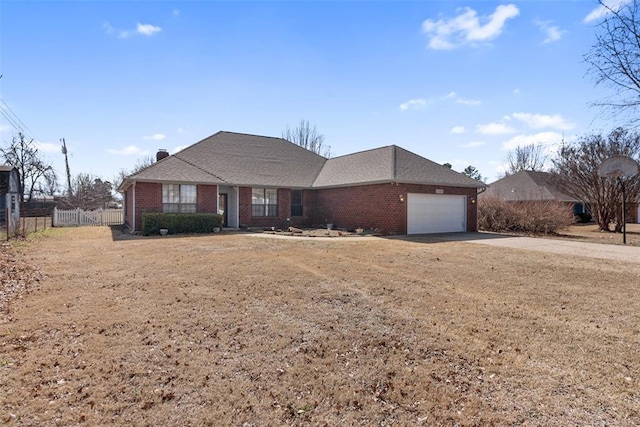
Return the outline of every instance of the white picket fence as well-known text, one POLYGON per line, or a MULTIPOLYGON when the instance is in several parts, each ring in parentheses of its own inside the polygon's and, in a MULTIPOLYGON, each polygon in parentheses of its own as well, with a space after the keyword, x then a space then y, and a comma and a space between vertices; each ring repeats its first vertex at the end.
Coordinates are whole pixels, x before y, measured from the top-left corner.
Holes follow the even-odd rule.
POLYGON ((79 209, 71 210, 61 210, 54 207, 53 218, 53 227, 78 226, 92 226, 115 225, 122 225, 124 222, 124 214, 123 209, 100 209, 92 211, 87 211, 79 209))

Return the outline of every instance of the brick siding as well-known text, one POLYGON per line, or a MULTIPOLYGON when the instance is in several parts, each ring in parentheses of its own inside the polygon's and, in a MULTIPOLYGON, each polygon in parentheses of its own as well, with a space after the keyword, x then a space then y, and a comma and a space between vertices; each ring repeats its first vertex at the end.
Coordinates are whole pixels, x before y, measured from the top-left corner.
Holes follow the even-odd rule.
MULTIPOLYGON (((142 230, 142 214, 149 212, 162 212, 162 184, 156 183, 137 182, 135 185, 135 202, 136 206, 135 219, 135 230, 142 230)), ((217 213, 217 185, 197 185, 197 197, 196 201, 197 205, 196 211, 206 213, 217 213)), ((131 227, 133 220, 133 187, 129 187, 125 193, 125 223, 131 227)))
POLYGON ((443 190, 443 194, 467 196, 467 231, 477 231, 477 215, 476 188, 469 188, 388 183, 353 187, 317 190, 317 209, 327 213, 326 222, 333 223, 335 227, 351 229, 360 227, 378 229, 381 233, 390 235, 407 234, 407 193, 437 194, 435 190, 443 190))
MULTIPOLYGON (((350 229, 362 228, 379 230, 382 234, 393 235, 407 234, 407 193, 437 194, 435 190, 443 190, 443 194, 467 196, 467 231, 477 231, 477 214, 476 189, 455 187, 387 183, 371 185, 303 191, 303 217, 291 217, 291 189, 278 189, 278 217, 252 217, 252 187, 239 187, 239 218, 241 226, 269 228, 274 227, 278 228, 289 224, 300 226, 325 225, 332 222, 335 227, 350 229)), ((162 185, 155 183, 145 183, 137 182, 136 187, 136 231, 141 229, 142 212, 162 212, 162 185)), ((197 185, 197 212, 217 212, 217 187, 213 185, 197 185)), ((126 208, 125 219, 127 223, 131 224, 132 188, 125 192, 126 208)))
POLYGON ((202 213, 217 213, 218 206, 217 193, 217 185, 197 185, 197 212, 202 213))

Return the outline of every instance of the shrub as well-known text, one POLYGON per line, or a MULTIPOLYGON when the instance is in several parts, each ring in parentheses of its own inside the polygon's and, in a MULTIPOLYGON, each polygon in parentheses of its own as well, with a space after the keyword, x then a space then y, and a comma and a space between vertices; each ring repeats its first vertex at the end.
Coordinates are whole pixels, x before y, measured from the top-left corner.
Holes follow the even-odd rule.
POLYGON ((159 234, 159 229, 167 229, 169 234, 196 233, 209 233, 213 232, 214 227, 221 227, 223 219, 221 215, 205 213, 143 213, 142 218, 142 230, 144 235, 152 235, 159 234))
POLYGON ((520 202, 508 201, 492 196, 484 196, 480 198, 478 209, 478 226, 480 230, 503 232, 518 232, 536 234, 555 234, 561 229, 576 222, 571 206, 554 201, 528 201, 520 202))
POLYGON ((591 214, 587 213, 578 213, 580 214, 576 214, 577 220, 577 222, 582 223, 588 223, 592 221, 593 220, 591 214))

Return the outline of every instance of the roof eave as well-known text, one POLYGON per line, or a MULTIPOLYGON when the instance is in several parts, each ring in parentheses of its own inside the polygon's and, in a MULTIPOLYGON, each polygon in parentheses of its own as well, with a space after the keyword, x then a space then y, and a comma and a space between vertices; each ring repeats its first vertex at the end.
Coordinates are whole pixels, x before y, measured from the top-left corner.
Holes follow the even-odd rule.
POLYGON ((343 188, 357 186, 371 185, 393 183, 398 184, 423 185, 449 187, 476 188, 484 188, 488 185, 480 182, 476 185, 472 184, 445 183, 439 182, 412 181, 404 180, 399 181, 395 180, 378 180, 376 181, 368 181, 326 185, 318 186, 315 185, 311 188, 316 189, 343 188))

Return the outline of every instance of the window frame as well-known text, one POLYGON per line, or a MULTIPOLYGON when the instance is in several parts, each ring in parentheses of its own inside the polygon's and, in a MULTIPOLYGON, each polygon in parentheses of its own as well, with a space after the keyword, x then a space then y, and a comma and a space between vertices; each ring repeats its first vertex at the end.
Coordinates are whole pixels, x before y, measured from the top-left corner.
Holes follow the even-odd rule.
POLYGON ((252 187, 251 214, 252 217, 272 218, 279 216, 278 201, 278 188, 258 187, 252 187), (271 202, 275 201, 275 203, 271 202))
POLYGON ((291 217, 303 217, 303 190, 296 190, 292 189, 290 198, 291 202, 291 209, 290 213, 291 217), (294 194, 296 195, 294 198, 294 194))
POLYGON ((197 213, 197 185, 193 184, 162 184, 162 213, 197 213))

